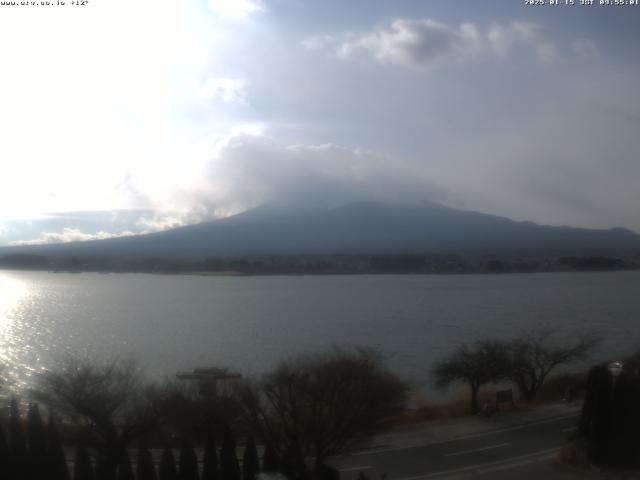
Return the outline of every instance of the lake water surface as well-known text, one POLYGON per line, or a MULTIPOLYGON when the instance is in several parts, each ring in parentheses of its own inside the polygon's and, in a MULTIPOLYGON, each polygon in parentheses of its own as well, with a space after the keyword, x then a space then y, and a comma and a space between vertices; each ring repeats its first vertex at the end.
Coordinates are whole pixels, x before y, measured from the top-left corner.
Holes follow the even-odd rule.
POLYGON ((4 375, 24 385, 34 373, 54 364, 67 354, 96 356, 124 356, 137 358, 150 376, 158 377, 199 366, 228 366, 243 373, 267 372, 277 361, 289 355, 333 345, 375 345, 390 355, 389 366, 420 385, 427 385, 431 363, 451 351, 457 343, 489 336, 505 337, 536 327, 557 327, 568 338, 587 332, 605 337, 596 358, 613 358, 640 348, 640 272, 483 275, 438 275, 286 276, 230 277, 172 275, 21 272, 0 271, 0 360, 4 365, 4 375))

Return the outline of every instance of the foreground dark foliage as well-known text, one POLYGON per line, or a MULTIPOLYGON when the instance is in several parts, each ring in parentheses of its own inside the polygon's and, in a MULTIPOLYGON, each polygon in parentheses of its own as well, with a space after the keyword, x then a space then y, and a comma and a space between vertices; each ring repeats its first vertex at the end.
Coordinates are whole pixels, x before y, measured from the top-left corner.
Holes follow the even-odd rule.
POLYGON ((236 452, 236 447, 235 438, 231 430, 228 426, 224 427, 222 446, 220 453, 220 472, 222 480, 241 480, 241 473, 236 452))
POLYGON ((161 457, 159 469, 159 480, 178 480, 176 465, 175 460, 172 450, 167 446, 165 446, 161 457))
POLYGON ((475 414, 480 411, 479 396, 480 389, 483 385, 505 380, 511 380, 519 390, 521 401, 530 402, 535 400, 551 373, 559 367, 586 360, 600 341, 596 337, 573 338, 563 338, 555 331, 542 329, 526 333, 507 341, 499 339, 483 339, 471 344, 462 344, 447 358, 435 364, 431 371, 437 387, 444 388, 456 382, 467 383, 471 393, 471 412, 475 414))
POLYGON ((144 436, 139 443, 137 461, 136 472, 137 480, 156 480, 157 476, 156 475, 155 468, 151 454, 148 448, 146 439, 144 436))
POLYGON ((122 454, 121 458, 118 465, 117 480, 135 480, 135 478, 132 467, 129 455, 127 450, 125 449, 122 454))
POLYGON ((267 445, 263 469, 267 471, 277 468, 290 478, 309 478, 308 464, 313 460, 313 472, 318 475, 327 456, 341 452, 360 437, 373 433, 382 426, 384 421, 400 411, 405 406, 408 387, 404 382, 384 368, 381 355, 372 349, 334 349, 322 353, 294 358, 280 364, 272 374, 266 376, 263 381, 243 385, 239 393, 245 412, 245 418, 252 431, 257 432, 267 445), (278 467, 271 449, 275 450, 280 458, 278 467))
POLYGON ((243 457, 242 468, 243 476, 242 474, 243 480, 254 480, 260 471, 259 459, 256 447, 254 440, 252 436, 250 436, 247 442, 244 453, 243 457))
POLYGON ((27 422, 27 434, 29 449, 29 461, 31 473, 31 477, 35 479, 42 478, 47 474, 47 444, 45 428, 37 404, 31 404, 28 409, 27 422))
POLYGON ((324 464, 326 457, 340 452, 356 441, 382 428, 386 420, 404 408, 408 386, 383 367, 382 359, 375 351, 366 349, 334 350, 296 358, 283 363, 261 382, 248 382, 239 387, 211 395, 170 382, 159 386, 145 384, 133 363, 117 361, 104 364, 71 360, 61 368, 42 375, 32 397, 49 407, 49 422, 43 422, 38 404, 30 404, 27 415, 21 415, 18 399, 11 401, 6 425, 0 425, 0 479, 5 480, 156 480, 255 480, 260 473, 283 474, 290 480, 309 480, 336 476, 337 472, 324 464), (175 439, 180 434, 184 438, 176 461, 175 439), (199 459, 193 445, 204 444, 203 458, 199 459), (148 446, 162 444, 166 445, 160 455, 148 446), (213 432, 222 432, 219 453, 213 432), (236 432, 245 445, 243 450, 236 447, 236 432), (229 423, 216 429, 222 419, 229 423), (242 463, 238 462, 238 451, 242 451, 242 463), (64 448, 58 426, 64 436, 64 448), (257 447, 256 438, 264 447, 257 447))
POLYGON ((183 439, 180 455, 178 475, 179 480, 199 480, 198 461, 195 453, 190 443, 185 439, 183 439))
POLYGON ((95 476, 89 455, 85 448, 78 446, 76 450, 75 458, 74 463, 74 480, 94 480, 95 476))
POLYGON ((207 434, 203 463, 202 480, 218 480, 218 467, 217 452, 215 438, 212 432, 210 430, 207 434))
POLYGON ((262 471, 271 474, 276 473, 279 469, 279 463, 276 452, 270 443, 266 445, 263 457, 262 471))
POLYGON ((640 444, 638 437, 640 426, 640 369, 640 353, 625 359, 623 371, 617 379, 612 376, 606 363, 596 366, 589 371, 586 394, 578 430, 578 440, 585 441, 588 459, 598 465, 640 465, 640 444))
POLYGON ((435 364, 432 371, 437 386, 443 388, 457 381, 464 382, 469 386, 471 391, 470 405, 473 414, 480 412, 479 397, 480 387, 488 383, 497 381, 506 377, 508 372, 509 354, 507 347, 503 342, 496 340, 483 340, 470 345, 463 344, 447 359, 435 364))
POLYGON ((47 455, 48 459, 47 463, 47 467, 49 471, 49 478, 52 480, 70 480, 70 477, 61 441, 56 424, 52 413, 49 417, 47 445, 47 455))
POLYGON ((540 330, 522 335, 514 339, 509 345, 510 357, 507 372, 508 378, 514 382, 519 390, 521 399, 528 402, 534 400, 550 374, 559 366, 566 365, 586 359, 600 341, 593 337, 574 339, 559 339, 557 333, 552 330, 540 330))

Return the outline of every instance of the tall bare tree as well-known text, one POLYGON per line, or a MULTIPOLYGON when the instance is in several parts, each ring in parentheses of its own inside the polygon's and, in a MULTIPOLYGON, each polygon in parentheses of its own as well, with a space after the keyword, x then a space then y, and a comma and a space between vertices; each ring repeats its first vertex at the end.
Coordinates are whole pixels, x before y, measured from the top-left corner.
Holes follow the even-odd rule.
POLYGON ((145 385, 134 362, 114 361, 103 363, 73 359, 68 359, 61 369, 50 371, 42 375, 34 395, 37 399, 51 407, 58 415, 77 426, 84 442, 97 448, 102 455, 101 464, 105 471, 101 473, 108 479, 115 478, 115 469, 129 443, 154 428, 160 419, 160 410, 146 394, 145 385))
POLYGON ((510 355, 508 371, 508 377, 515 383, 519 390, 521 399, 528 401, 534 400, 540 389, 551 372, 561 365, 565 365, 584 360, 590 355, 600 340, 594 337, 574 338, 575 339, 560 338, 558 333, 551 329, 531 331, 516 338, 509 345, 510 355))
POLYGON ((470 408, 473 413, 478 413, 480 409, 478 397, 480 386, 506 378, 507 373, 508 358, 508 347, 503 341, 489 339, 478 341, 471 345, 465 344, 460 345, 448 358, 435 364, 432 370, 432 374, 438 387, 443 388, 455 382, 467 383, 471 391, 470 408))
POLYGON ((408 389, 407 385, 383 366, 382 358, 376 351, 368 349, 334 349, 313 355, 301 356, 282 363, 261 382, 247 383, 240 388, 240 397, 245 408, 246 415, 253 429, 258 432, 267 443, 277 449, 287 469, 295 469, 297 476, 304 477, 307 472, 307 461, 313 460, 316 471, 321 468, 327 456, 343 451, 352 441, 379 428, 382 421, 395 413, 404 406, 408 389))

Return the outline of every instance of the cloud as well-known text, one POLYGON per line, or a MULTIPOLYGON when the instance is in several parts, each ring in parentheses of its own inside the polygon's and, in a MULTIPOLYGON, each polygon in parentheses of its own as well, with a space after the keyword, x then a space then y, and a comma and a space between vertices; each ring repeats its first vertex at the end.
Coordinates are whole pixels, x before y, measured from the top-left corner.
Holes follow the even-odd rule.
POLYGON ((184 216, 164 213, 156 213, 150 216, 141 217, 136 223, 136 225, 142 228, 144 233, 148 233, 176 228, 193 222, 188 222, 184 216))
POLYGON ((283 145, 264 135, 259 136, 240 133, 227 138, 207 167, 205 186, 197 195, 200 216, 204 212, 213 217, 231 214, 264 204, 329 205, 365 200, 393 202, 430 200, 441 193, 424 170, 412 164, 360 149, 330 144, 315 145, 307 144, 283 145))
MULTIPOLYGON (((427 172, 419 165, 365 150, 332 144, 285 144, 268 137, 265 126, 258 124, 244 124, 233 128, 228 134, 212 136, 209 146, 209 160, 204 164, 199 183, 186 185, 160 195, 146 197, 148 209, 140 211, 136 219, 127 223, 127 229, 137 234, 148 233, 230 216, 264 204, 282 205, 331 206, 357 201, 403 202, 422 202, 443 197, 443 192, 430 178, 427 172)), ((47 234, 42 240, 54 241, 54 234, 47 234)), ((131 181, 128 188, 138 191, 137 186, 131 181)))
POLYGON ((200 97, 206 100, 219 100, 225 103, 237 103, 246 104, 247 98, 247 94, 246 90, 247 80, 240 78, 227 78, 213 77, 206 80, 200 91, 200 97))
POLYGON ((198 201, 197 194, 190 197, 195 201, 187 202, 182 210, 168 211, 157 211, 140 217, 135 224, 136 229, 142 234, 150 233, 167 230, 187 225, 195 224, 204 221, 227 216, 221 212, 209 211, 204 204, 205 202, 198 201))
POLYGON ((555 63, 561 61, 561 57, 559 52, 555 46, 549 43, 542 43, 536 47, 536 52, 540 61, 544 63, 549 64, 555 63))
POLYGON ((73 242, 95 240, 99 240, 120 237, 134 235, 134 233, 129 231, 114 233, 103 231, 91 234, 92 233, 86 233, 74 228, 65 228, 60 232, 43 232, 39 238, 30 240, 22 240, 10 242, 10 245, 16 246, 29 245, 36 245, 73 242))
POLYGON ((380 28, 361 34, 348 34, 340 40, 327 35, 309 38, 303 41, 303 46, 310 50, 318 50, 331 44, 337 57, 346 60, 372 61, 376 63, 418 68, 429 68, 448 62, 462 62, 482 56, 504 57, 517 47, 530 49, 543 62, 555 61, 558 57, 558 52, 552 44, 545 41, 540 33, 543 29, 536 24, 524 22, 512 22, 505 25, 495 24, 484 31, 473 23, 464 23, 458 26, 452 26, 430 19, 396 19, 389 26, 380 28))
POLYGON ((159 211, 138 209, 134 210, 58 212, 49 213, 40 217, 27 220, 14 220, 7 223, 5 232, 0 231, 0 238, 3 244, 18 246, 98 240, 157 232, 199 222, 213 217, 194 201, 180 211, 159 211))
POLYGON ((230 20, 241 20, 246 18, 252 14, 261 12, 265 10, 264 3, 260 0, 209 0, 208 3, 209 9, 219 17, 230 20))
POLYGON ((315 50, 319 50, 336 41, 333 36, 325 34, 326 35, 321 35, 310 37, 302 41, 302 46, 306 49, 311 51, 315 50))
MULTIPOLYGON (((263 126, 247 124, 234 128, 229 134, 216 136, 212 141, 213 145, 211 156, 205 167, 200 184, 186 186, 162 197, 145 196, 148 209, 125 212, 124 223, 102 222, 105 227, 86 233, 97 225, 75 225, 59 229, 58 224, 40 225, 32 234, 36 239, 9 241, 13 245, 30 245, 95 240, 155 232, 229 216, 263 205, 296 206, 333 206, 359 201, 417 203, 444 198, 443 192, 420 166, 365 150, 332 144, 283 144, 267 136, 263 126)), ((132 178, 127 178, 126 187, 135 192, 139 190, 132 178)), ((70 222, 76 215, 69 214, 63 218, 70 222)), ((100 216, 108 217, 106 212, 100 216)))
POLYGON ((573 41, 571 46, 574 51, 580 56, 587 59, 594 58, 598 57, 600 54, 599 50, 595 43, 589 39, 584 38, 580 38, 573 41))

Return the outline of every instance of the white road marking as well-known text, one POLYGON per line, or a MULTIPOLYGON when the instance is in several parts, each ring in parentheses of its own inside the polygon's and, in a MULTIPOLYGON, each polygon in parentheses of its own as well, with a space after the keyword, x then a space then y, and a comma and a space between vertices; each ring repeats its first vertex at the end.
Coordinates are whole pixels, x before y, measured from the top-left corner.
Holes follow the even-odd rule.
POLYGON ((476 472, 481 469, 486 469, 494 467, 502 467, 502 469, 506 469, 510 466, 518 467, 523 460, 550 455, 558 451, 560 447, 555 447, 553 448, 539 451, 528 454, 507 458, 503 460, 479 464, 461 468, 431 473, 417 476, 400 478, 395 480, 422 480, 471 472, 476 472))
POLYGON ((503 465, 496 466, 488 468, 485 468, 477 470, 477 473, 482 474, 500 471, 518 467, 520 466, 529 465, 535 462, 531 460, 522 460, 522 461, 510 463, 503 465))
POLYGON ((372 468, 372 466, 361 466, 357 467, 353 467, 343 468, 339 469, 340 472, 345 472, 358 471, 367 470, 372 468))
POLYGON ((448 454, 443 455, 446 457, 451 457, 463 455, 478 452, 494 449, 502 447, 507 446, 510 444, 508 443, 501 443, 503 444, 499 444, 485 447, 467 450, 448 454))
POLYGON ((383 449, 373 449, 334 456, 333 458, 339 458, 359 456, 382 453, 414 449, 421 448, 433 445, 438 445, 475 438, 492 435, 509 431, 517 430, 546 423, 550 423, 576 417, 581 414, 577 412, 574 414, 566 415, 547 419, 535 422, 532 422, 511 427, 507 427, 500 429, 477 433, 446 440, 400 447, 394 447, 383 449))

